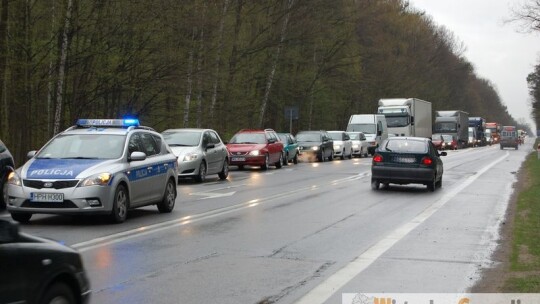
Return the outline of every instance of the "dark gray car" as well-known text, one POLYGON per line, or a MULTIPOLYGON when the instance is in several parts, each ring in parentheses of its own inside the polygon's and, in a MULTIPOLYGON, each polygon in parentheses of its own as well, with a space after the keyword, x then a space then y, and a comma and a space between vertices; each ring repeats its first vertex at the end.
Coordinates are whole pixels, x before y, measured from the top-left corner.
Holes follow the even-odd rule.
POLYGON ((12 156, 7 148, 0 139, 0 210, 6 209, 7 193, 7 183, 6 183, 8 175, 14 167, 14 161, 12 156))
POLYGON ((334 148, 333 141, 328 132, 324 131, 300 131, 296 136, 302 158, 310 161, 317 160, 323 162, 327 159, 332 161, 334 156, 334 148))

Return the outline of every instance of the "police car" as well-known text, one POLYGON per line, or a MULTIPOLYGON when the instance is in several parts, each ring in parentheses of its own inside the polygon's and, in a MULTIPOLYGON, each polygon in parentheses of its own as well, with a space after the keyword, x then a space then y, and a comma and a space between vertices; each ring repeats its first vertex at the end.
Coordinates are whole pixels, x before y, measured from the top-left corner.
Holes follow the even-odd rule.
POLYGON ((7 208, 14 220, 21 222, 28 222, 33 214, 108 214, 114 222, 119 223, 125 221, 128 209, 155 204, 160 212, 167 213, 173 210, 177 193, 176 189, 178 172, 176 157, 165 142, 160 134, 150 128, 141 126, 137 119, 79 119, 77 124, 57 135, 38 151, 28 152, 29 161, 20 168, 10 174, 8 178, 7 208))

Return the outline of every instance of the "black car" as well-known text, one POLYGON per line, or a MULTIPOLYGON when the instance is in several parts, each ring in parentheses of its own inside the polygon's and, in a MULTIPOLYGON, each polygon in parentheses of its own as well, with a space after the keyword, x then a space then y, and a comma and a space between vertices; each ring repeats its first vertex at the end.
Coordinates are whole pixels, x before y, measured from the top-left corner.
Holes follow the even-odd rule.
POLYGON ((333 160, 334 154, 333 141, 328 132, 324 131, 300 131, 296 136, 296 137, 301 155, 301 157, 310 161, 315 160, 315 159, 321 162, 323 162, 327 159, 331 161, 333 160))
POLYGON ((438 152, 434 146, 430 139, 414 137, 390 137, 376 151, 372 161, 372 176, 371 185, 374 190, 379 189, 381 183, 386 186, 391 183, 398 184, 409 184, 413 183, 426 185, 430 191, 435 191, 435 189, 442 186, 443 164, 439 156, 447 156, 446 152, 438 152))
POLYGON ((4 210, 6 208, 7 196, 7 192, 4 186, 6 183, 8 175, 14 167, 14 161, 12 156, 7 148, 0 139, 0 210, 4 210))
POLYGON ((90 296, 90 286, 82 262, 80 254, 73 249, 53 241, 40 238, 19 232, 17 224, 0 219, 0 303, 31 303, 41 304, 64 303, 69 304, 73 303, 80 304, 88 303, 90 296))

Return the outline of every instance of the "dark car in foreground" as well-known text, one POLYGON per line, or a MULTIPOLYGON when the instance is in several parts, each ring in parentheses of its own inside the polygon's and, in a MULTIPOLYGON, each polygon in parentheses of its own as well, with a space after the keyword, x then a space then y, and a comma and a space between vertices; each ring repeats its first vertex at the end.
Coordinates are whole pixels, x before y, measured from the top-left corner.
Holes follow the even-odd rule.
POLYGON ((398 184, 425 184, 430 191, 435 191, 435 189, 442 186, 443 164, 439 156, 446 156, 446 152, 438 152, 432 143, 430 139, 414 137, 393 137, 387 139, 376 151, 372 161, 372 176, 371 185, 374 190, 379 189, 380 185, 388 186, 389 183, 398 184))
POLYGON ((59 304, 79 304, 88 303, 91 291, 88 279, 79 253, 73 249, 53 241, 25 234, 19 232, 18 225, 4 220, 0 220, 0 303, 59 304))
POLYGON ((14 167, 14 161, 12 156, 4 143, 0 139, 0 210, 6 209, 7 195, 7 179, 8 175, 14 167))
POLYGON ((298 142, 301 155, 303 159, 310 161, 319 160, 317 161, 323 162, 327 159, 332 161, 334 156, 333 141, 328 132, 324 131, 302 131, 296 134, 296 138, 298 142))

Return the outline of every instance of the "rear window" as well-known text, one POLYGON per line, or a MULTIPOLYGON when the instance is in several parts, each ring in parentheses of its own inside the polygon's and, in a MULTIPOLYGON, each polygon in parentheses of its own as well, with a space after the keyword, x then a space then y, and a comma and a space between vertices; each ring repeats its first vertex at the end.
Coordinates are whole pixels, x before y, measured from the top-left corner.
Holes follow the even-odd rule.
POLYGON ((427 146, 424 141, 408 140, 388 140, 384 146, 385 150, 393 152, 416 153, 427 153, 427 146))
POLYGON ((503 131, 501 134, 502 137, 517 137, 517 133, 514 131, 503 131))

